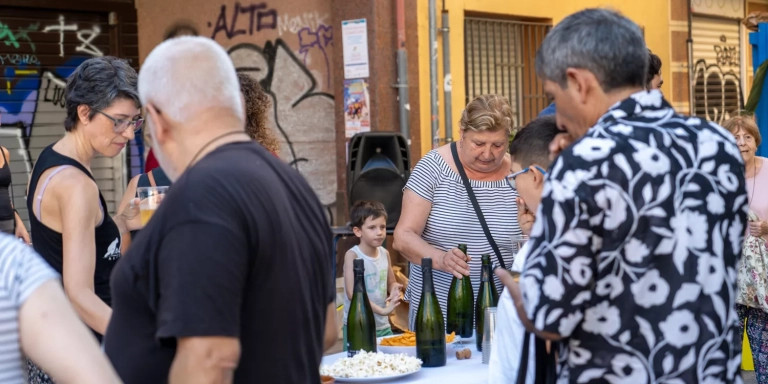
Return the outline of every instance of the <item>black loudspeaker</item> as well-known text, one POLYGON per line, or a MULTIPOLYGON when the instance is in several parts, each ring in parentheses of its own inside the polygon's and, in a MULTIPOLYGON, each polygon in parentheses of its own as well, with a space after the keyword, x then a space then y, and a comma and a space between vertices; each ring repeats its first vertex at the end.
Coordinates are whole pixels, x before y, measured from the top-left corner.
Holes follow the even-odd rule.
POLYGON ((402 191, 410 173, 409 149, 406 139, 398 133, 390 132, 366 132, 357 134, 351 138, 348 151, 347 178, 349 208, 358 200, 372 200, 381 202, 385 207, 388 215, 387 228, 394 228, 400 216, 402 200, 402 191))

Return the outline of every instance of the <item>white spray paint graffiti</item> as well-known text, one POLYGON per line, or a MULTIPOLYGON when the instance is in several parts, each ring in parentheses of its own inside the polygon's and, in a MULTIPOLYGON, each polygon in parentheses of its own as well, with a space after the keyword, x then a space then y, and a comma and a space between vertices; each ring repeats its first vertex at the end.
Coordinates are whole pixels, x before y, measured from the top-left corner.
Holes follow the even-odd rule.
POLYGON ((317 12, 306 12, 299 15, 293 15, 285 14, 278 17, 277 29, 280 36, 285 32, 296 33, 304 28, 308 28, 312 30, 317 30, 320 25, 331 25, 328 21, 330 17, 328 13, 321 15, 317 12))
POLYGON ((43 30, 43 32, 59 31, 59 37, 60 57, 64 57, 64 42, 65 32, 76 32, 77 37, 81 44, 74 49, 78 52, 84 52, 94 56, 103 56, 103 52, 92 44, 93 40, 100 35, 101 31, 99 26, 95 25, 90 29, 86 29, 80 30, 77 24, 65 24, 65 19, 64 15, 59 15, 58 24, 46 26, 43 30))

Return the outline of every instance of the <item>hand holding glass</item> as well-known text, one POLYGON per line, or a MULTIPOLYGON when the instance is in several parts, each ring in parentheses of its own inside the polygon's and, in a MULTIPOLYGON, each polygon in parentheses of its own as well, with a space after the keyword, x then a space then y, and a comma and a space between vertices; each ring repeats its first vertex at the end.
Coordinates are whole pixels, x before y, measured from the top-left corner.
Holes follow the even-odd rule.
POLYGON ((141 187, 137 188, 137 192, 140 203, 140 213, 142 226, 146 225, 158 207, 167 192, 169 187, 165 186, 160 186, 156 187, 141 187))

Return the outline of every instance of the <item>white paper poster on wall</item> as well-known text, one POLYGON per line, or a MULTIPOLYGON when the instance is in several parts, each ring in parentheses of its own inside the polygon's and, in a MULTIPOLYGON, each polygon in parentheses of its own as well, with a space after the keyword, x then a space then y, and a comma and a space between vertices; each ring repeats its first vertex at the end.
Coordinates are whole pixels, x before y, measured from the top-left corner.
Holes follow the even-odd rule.
POLYGON ((344 79, 369 78, 369 67, 367 37, 367 24, 366 19, 358 19, 354 20, 348 20, 342 21, 342 35, 344 74, 344 79))

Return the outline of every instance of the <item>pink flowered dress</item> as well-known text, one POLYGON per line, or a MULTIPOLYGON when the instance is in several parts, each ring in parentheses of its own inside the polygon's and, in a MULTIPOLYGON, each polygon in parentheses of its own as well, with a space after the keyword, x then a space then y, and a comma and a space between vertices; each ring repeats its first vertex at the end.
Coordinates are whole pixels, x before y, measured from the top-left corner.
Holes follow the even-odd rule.
MULTIPOLYGON (((765 239, 752 236, 748 234, 744 241, 742 258, 739 266, 738 283, 739 290, 736 302, 743 305, 768 311, 768 247, 765 239)), ((768 219, 768 199, 760 190, 768 187, 768 159, 759 158, 763 160, 763 165, 755 177, 746 179, 747 192, 749 197, 750 207, 749 220, 754 221, 768 219)))

